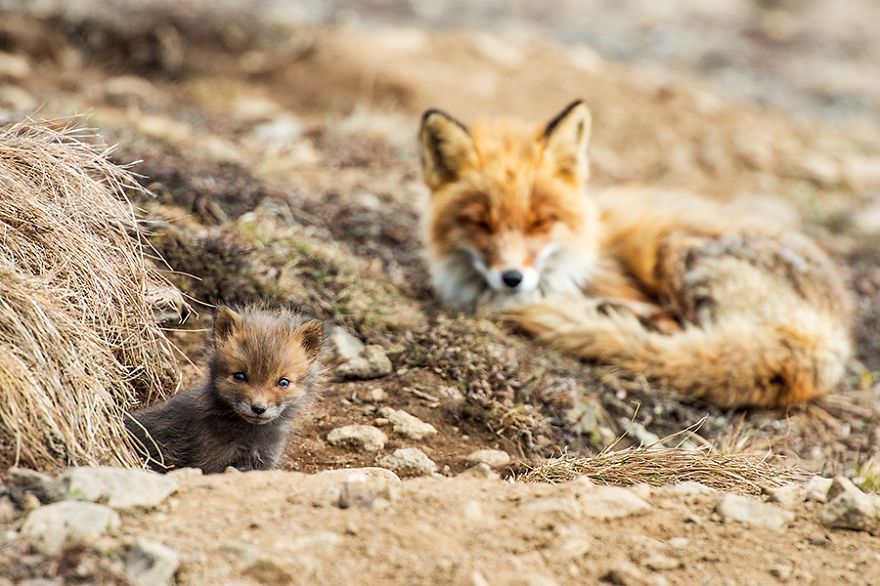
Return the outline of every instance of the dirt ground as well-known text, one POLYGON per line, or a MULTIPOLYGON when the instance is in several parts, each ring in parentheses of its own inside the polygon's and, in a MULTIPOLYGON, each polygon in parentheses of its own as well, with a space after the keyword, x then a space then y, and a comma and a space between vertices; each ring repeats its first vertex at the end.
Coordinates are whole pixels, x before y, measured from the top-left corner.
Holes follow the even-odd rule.
MULTIPOLYGON (((40 118, 83 114, 114 149, 113 159, 132 166, 157 197, 137 201, 151 243, 194 308, 183 323, 168 320, 188 385, 199 376, 211 304, 265 302, 299 307, 386 349, 393 373, 371 381, 336 381, 330 368, 323 398, 308 417, 297 423, 283 469, 304 472, 375 464, 376 455, 328 445, 327 432, 346 424, 375 424, 381 405, 404 410, 437 427, 438 434, 416 442, 391 435, 382 453, 416 445, 448 476, 464 471, 471 451, 498 447, 514 457, 506 473, 516 473, 562 452, 592 455, 626 432, 619 447, 651 441, 703 422, 684 447, 711 444, 720 451, 763 450, 807 471, 867 477, 880 465, 880 341, 880 170, 880 128, 862 106, 830 121, 807 108, 794 112, 736 100, 699 70, 676 73, 638 53, 633 63, 613 62, 581 43, 563 45, 529 27, 490 33, 452 28, 434 32, 401 24, 290 24, 290 20, 266 22, 232 2, 208 10, 198 2, 160 2, 124 13, 95 10, 100 1, 80 1, 6 10, 0 22, 1 119, 12 121, 35 111, 40 118), (849 267, 860 310, 855 330, 859 350, 843 390, 809 405, 782 411, 727 410, 680 402, 667 390, 545 350, 489 321, 450 313, 433 301, 420 255, 418 214, 426 193, 420 182, 414 138, 420 112, 436 105, 468 122, 484 115, 516 115, 544 122, 575 97, 585 99, 593 111, 592 174, 595 185, 631 182, 683 187, 738 202, 784 221, 796 221, 849 267), (386 391, 380 405, 367 399, 375 387, 386 391)), ((864 535, 835 533, 830 546, 803 546, 815 523, 804 521, 782 536, 715 523, 686 525, 674 499, 657 505, 651 516, 577 526, 589 534, 589 561, 566 561, 549 542, 568 522, 544 530, 521 523, 516 501, 560 494, 571 487, 533 486, 518 488, 502 482, 426 479, 402 483, 399 503, 385 512, 345 511, 311 505, 312 476, 245 475, 202 479, 174 500, 180 509, 131 520, 126 531, 144 530, 187 554, 181 583, 218 583, 226 565, 214 563, 226 532, 259 549, 272 548, 279 536, 333 531, 339 544, 309 555, 308 583, 353 583, 366 575, 371 583, 542 583, 539 576, 552 576, 561 583, 588 583, 603 575, 614 560, 631 558, 649 541, 688 537, 684 566, 665 576, 672 583, 772 583, 769 567, 787 560, 818 580, 863 583, 878 540, 864 535), (461 513, 473 501, 482 512, 471 519, 461 513), (202 548, 203 535, 218 537, 202 548)), ((695 504, 700 516, 709 517, 715 501, 695 504)))
MULTIPOLYGON (((149 535, 182 552, 189 561, 179 576, 182 583, 220 584, 239 579, 242 566, 247 567, 253 557, 268 559, 289 572, 296 584, 375 584, 526 585, 614 583, 613 572, 634 571, 636 576, 616 583, 655 583, 768 584, 780 581, 774 574, 782 571, 784 581, 801 584, 869 584, 880 570, 876 538, 853 532, 828 531, 815 522, 816 502, 797 507, 798 521, 782 534, 772 529, 719 522, 714 510, 720 498, 718 494, 681 496, 668 488, 655 491, 649 499, 654 507, 648 513, 609 519, 597 518, 587 503, 589 489, 577 481, 561 485, 517 484, 496 480, 466 479, 415 479, 400 483, 385 506, 339 508, 334 502, 333 483, 319 476, 260 473, 238 475, 232 483, 223 475, 189 481, 162 511, 127 521, 130 533, 149 535), (250 495, 232 514, 228 506, 244 494, 250 495), (224 536, 211 544, 201 542, 204 535, 224 536), (217 511, 215 515, 198 514, 203 510, 217 511)), ((252 579, 240 583, 266 582, 252 579)))

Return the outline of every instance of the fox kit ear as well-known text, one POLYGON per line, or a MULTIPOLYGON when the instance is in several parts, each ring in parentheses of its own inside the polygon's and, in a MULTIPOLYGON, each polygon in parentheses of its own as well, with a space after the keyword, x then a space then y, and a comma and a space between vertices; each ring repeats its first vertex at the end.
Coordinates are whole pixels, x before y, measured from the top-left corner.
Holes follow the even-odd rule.
POLYGON ((589 176, 588 153, 588 147, 591 129, 591 116, 588 108, 583 101, 577 100, 568 106, 547 125, 543 132, 543 138, 546 144, 545 153, 549 154, 558 174, 568 181, 581 186, 586 182, 589 176))
POLYGON ((456 180, 464 169, 476 164, 476 153, 473 141, 464 125, 440 110, 432 109, 423 113, 420 131, 420 146, 424 180, 430 189, 434 190, 449 182, 456 180))
POLYGON ((214 340, 221 340, 229 338, 234 331, 241 325, 241 316, 228 307, 224 306, 218 306, 214 319, 213 332, 214 340))
POLYGON ((314 360, 320 354, 324 341, 324 337, 323 324, 318 321, 310 321, 297 328, 294 333, 298 343, 302 346, 310 360, 314 360))

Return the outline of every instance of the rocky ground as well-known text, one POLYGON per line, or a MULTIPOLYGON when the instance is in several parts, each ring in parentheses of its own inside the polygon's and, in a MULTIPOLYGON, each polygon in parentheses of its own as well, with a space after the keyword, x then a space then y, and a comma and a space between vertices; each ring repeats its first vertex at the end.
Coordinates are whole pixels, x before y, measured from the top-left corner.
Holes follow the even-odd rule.
MULTIPOLYGON (((832 111, 833 124, 811 115, 816 101, 796 113, 736 101, 697 68, 686 75, 661 67, 664 59, 623 65, 582 44, 561 45, 530 28, 507 27, 500 33, 379 26, 290 24, 291 14, 267 24, 237 3, 159 2, 108 12, 98 0, 31 3, 0 1, 0 118, 86 115, 120 163, 131 164, 157 197, 136 200, 150 243, 176 284, 192 299, 186 321, 165 315, 180 355, 186 385, 199 377, 210 304, 264 302, 300 307, 333 325, 324 397, 296 427, 281 473, 178 478, 179 491, 147 514, 122 511, 111 537, 46 553, 19 536, 34 501, 4 504, 5 551, 22 560, 13 579, 63 574, 70 580, 113 582, 126 571, 127 557, 150 558, 154 545, 137 546, 137 538, 157 540, 180 554, 179 582, 248 581, 330 583, 368 575, 372 582, 493 584, 586 582, 601 577, 622 583, 762 582, 867 583, 877 568, 877 538, 819 525, 821 503, 787 503, 795 517, 777 513, 787 531, 728 522, 722 494, 677 494, 675 488, 635 489, 644 511, 616 519, 595 519, 585 484, 531 485, 456 476, 481 461, 510 478, 560 453, 591 456, 619 438, 616 448, 653 443, 726 453, 757 451, 805 471, 853 478, 866 493, 877 489, 880 451, 880 341, 880 131, 864 106, 832 111), (840 392, 807 406, 781 411, 734 411, 677 401, 670 391, 550 352, 488 321, 450 313, 434 302, 419 255, 418 213, 424 194, 413 140, 421 110, 438 105, 467 121, 493 112, 545 121, 576 96, 586 99, 593 111, 592 174, 597 185, 634 181, 699 190, 801 225, 849 267, 860 310, 855 330, 859 353, 840 392), (379 465, 416 480, 354 487, 347 509, 338 506, 346 480, 325 470, 379 465)), ((860 105, 876 99, 866 90, 860 105)))
POLYGON ((880 497, 863 494, 845 478, 833 480, 813 477, 805 484, 787 484, 770 488, 764 498, 714 490, 695 481, 655 487, 642 484, 627 488, 595 485, 585 477, 558 485, 504 482, 485 464, 453 478, 436 476, 403 482, 385 468, 331 470, 311 475, 284 471, 237 473, 206 476, 188 468, 165 476, 143 471, 102 468, 70 469, 55 479, 20 469, 10 470, 9 492, 26 513, 16 511, 9 500, 3 502, 3 521, 18 524, 22 537, 0 536, 4 574, 0 582, 61 577, 66 582, 166 584, 175 576, 180 584, 441 584, 479 586, 493 584, 540 586, 569 583, 651 584, 871 584, 880 569, 876 535, 880 535, 880 497))

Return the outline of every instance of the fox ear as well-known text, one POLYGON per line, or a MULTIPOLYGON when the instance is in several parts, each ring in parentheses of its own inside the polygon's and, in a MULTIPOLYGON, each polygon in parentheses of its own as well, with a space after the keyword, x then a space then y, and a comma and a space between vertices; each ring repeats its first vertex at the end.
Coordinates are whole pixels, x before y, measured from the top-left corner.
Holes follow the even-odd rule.
POLYGON ((214 320, 213 331, 214 341, 228 339, 234 331, 241 325, 241 316, 226 306, 218 306, 214 320))
POLYGON ((545 153, 549 154, 558 174, 566 180, 580 186, 586 183, 589 176, 588 147, 591 129, 591 117, 589 109, 582 100, 578 100, 567 106, 564 110, 548 123, 543 132, 543 138, 546 144, 545 153))
POLYGON ((441 110, 432 109, 423 113, 420 130, 420 146, 424 180, 430 189, 436 189, 449 182, 456 180, 466 168, 476 164, 476 153, 474 144, 465 126, 441 110))
POLYGON ((296 329, 294 333, 297 340, 310 360, 314 360, 320 353, 322 349, 324 341, 324 335, 323 324, 318 321, 310 321, 296 329))

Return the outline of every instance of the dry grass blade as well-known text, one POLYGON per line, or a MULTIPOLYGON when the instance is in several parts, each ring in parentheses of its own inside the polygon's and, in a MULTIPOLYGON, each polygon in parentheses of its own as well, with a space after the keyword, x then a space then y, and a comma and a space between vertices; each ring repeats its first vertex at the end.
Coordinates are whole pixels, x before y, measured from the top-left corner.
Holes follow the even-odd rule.
POLYGON ((43 468, 78 463, 134 464, 122 424, 123 410, 150 396, 160 396, 177 385, 177 373, 171 346, 154 319, 156 292, 168 287, 145 262, 134 213, 125 196, 126 190, 139 188, 131 176, 85 142, 83 130, 28 121, 0 130, 0 351, 0 446, 11 449, 0 454, 0 460, 43 468))
POLYGON ((709 446, 695 449, 639 447, 612 451, 605 451, 594 457, 581 457, 570 455, 562 455, 530 470, 519 478, 519 481, 561 483, 584 475, 596 482, 613 485, 630 485, 644 483, 654 486, 660 486, 688 481, 695 481, 716 489, 736 492, 759 493, 763 487, 780 485, 797 477, 797 472, 776 467, 765 457, 751 453, 716 453, 709 446))

